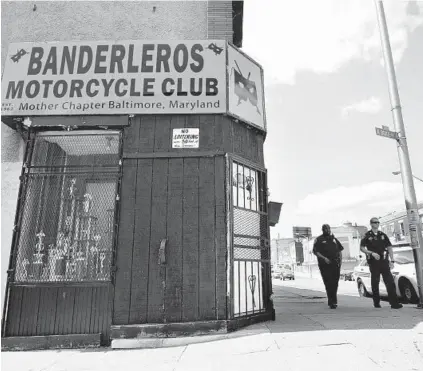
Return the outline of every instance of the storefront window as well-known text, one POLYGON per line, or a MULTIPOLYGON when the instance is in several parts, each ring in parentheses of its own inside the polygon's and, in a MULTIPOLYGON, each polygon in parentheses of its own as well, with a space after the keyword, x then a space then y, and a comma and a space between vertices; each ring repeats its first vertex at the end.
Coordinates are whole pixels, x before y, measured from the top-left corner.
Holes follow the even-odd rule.
POLYGON ((33 141, 33 150, 24 181, 24 197, 21 209, 22 216, 20 225, 17 252, 15 282, 105 281, 109 280, 113 246, 115 206, 119 169, 119 134, 115 132, 103 134, 105 132, 81 132, 62 135, 52 132, 37 135, 33 141))

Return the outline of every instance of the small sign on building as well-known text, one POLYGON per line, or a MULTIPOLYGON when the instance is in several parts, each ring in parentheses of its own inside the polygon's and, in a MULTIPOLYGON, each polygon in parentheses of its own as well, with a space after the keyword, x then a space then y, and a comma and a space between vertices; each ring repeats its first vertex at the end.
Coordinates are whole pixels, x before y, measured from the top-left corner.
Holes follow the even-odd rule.
POLYGON ((186 128, 184 129, 173 129, 172 148, 199 148, 199 128, 186 128))
POLYGON ((312 227, 306 227, 294 226, 293 229, 293 237, 296 238, 304 238, 309 239, 312 237, 311 228, 312 227))

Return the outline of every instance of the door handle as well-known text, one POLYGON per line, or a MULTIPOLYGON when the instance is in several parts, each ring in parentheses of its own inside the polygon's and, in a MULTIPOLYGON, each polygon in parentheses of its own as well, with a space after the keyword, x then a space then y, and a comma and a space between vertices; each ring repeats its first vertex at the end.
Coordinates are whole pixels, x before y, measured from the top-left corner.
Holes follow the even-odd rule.
POLYGON ((162 239, 160 243, 158 260, 158 264, 161 265, 166 264, 166 251, 167 239, 162 239))

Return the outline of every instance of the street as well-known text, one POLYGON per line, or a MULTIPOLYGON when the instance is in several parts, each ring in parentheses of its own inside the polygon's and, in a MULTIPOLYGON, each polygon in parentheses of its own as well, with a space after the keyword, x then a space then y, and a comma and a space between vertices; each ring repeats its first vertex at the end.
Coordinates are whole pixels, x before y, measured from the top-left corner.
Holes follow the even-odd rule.
POLYGON ((406 305, 401 311, 392 311, 386 303, 380 311, 373 308, 371 299, 362 299, 356 295, 354 282, 340 282, 339 305, 338 310, 330 310, 327 306, 322 282, 318 279, 299 278, 294 281, 274 281, 274 301, 277 321, 258 324, 229 334, 177 339, 167 345, 163 339, 150 344, 158 349, 112 350, 108 349, 23 352, 2 352, 2 367, 19 371, 38 371, 129 370, 170 370, 174 371, 203 370, 236 371, 256 370, 265 366, 286 371, 309 370, 323 364, 326 370, 339 370, 342 364, 342 371, 362 369, 367 371, 380 370, 423 371, 423 313, 413 305, 406 305))

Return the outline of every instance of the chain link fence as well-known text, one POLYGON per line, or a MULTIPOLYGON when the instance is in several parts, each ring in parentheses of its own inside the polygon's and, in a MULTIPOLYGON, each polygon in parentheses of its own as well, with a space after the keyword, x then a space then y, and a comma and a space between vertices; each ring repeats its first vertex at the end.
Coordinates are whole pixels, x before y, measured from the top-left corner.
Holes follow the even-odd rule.
POLYGON ((55 135, 37 135, 33 141, 33 148, 23 180, 25 190, 20 210, 22 214, 20 219, 18 243, 15 249, 16 256, 14 282, 62 282, 105 281, 110 280, 114 234, 115 207, 119 174, 119 134, 55 135))

